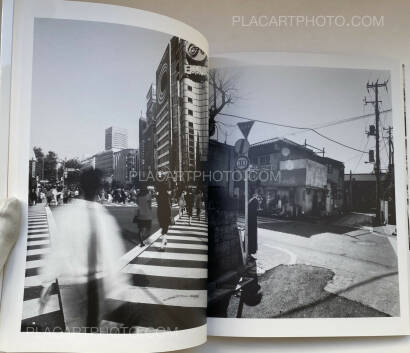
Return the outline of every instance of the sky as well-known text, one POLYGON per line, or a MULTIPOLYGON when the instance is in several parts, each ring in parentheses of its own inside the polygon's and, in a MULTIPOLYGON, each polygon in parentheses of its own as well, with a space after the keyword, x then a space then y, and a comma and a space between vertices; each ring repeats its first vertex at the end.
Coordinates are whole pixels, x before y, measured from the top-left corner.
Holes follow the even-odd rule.
MULTIPOLYGON (((327 123, 374 112, 373 104, 363 105, 365 95, 369 101, 374 99, 374 92, 368 93, 366 87, 368 81, 383 81, 389 79, 389 71, 300 67, 260 66, 236 66, 230 67, 219 64, 225 77, 233 77, 237 91, 234 103, 226 107, 223 112, 264 121, 301 127, 316 127, 327 123)), ((285 137, 295 142, 303 144, 306 138, 307 143, 325 151, 325 156, 344 162, 345 166, 345 173, 367 173, 373 171, 373 164, 365 163, 368 159, 368 155, 341 146, 325 139, 311 132, 279 127, 255 122, 249 136, 249 142, 253 143, 276 137, 285 137)), ((316 129, 323 135, 361 151, 375 149, 375 138, 366 136, 369 124, 374 124, 376 118, 372 117, 324 128, 316 129)), ((242 120, 221 116, 216 119, 225 123, 219 125, 218 140, 232 144, 243 135, 235 124, 242 120)), ((380 110, 391 109, 390 83, 388 83, 388 92, 384 89, 379 89, 380 110)), ((381 168, 387 168, 388 160, 388 149, 387 140, 381 140, 380 145, 381 168)), ((381 128, 392 126, 392 113, 381 114, 381 128)))
POLYGON ((145 116, 146 97, 150 84, 154 82, 156 69, 171 36, 158 32, 129 26, 83 21, 44 19, 36 19, 34 30, 31 145, 42 147, 43 151, 53 150, 62 158, 85 157, 104 150, 105 129, 113 125, 128 129, 128 143, 130 148, 138 148, 138 120, 142 111, 145 116))

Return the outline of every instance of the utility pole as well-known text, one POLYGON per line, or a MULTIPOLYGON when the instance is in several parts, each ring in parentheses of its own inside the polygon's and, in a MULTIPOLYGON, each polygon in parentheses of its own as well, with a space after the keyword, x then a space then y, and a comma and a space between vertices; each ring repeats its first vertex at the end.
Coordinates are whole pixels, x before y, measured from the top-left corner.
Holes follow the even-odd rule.
POLYGON ((379 103, 382 103, 379 99, 379 88, 385 88, 387 92, 387 80, 380 84, 377 79, 377 82, 367 83, 366 87, 368 92, 371 88, 374 91, 375 97, 374 101, 368 101, 365 97, 364 102, 366 104, 373 104, 375 111, 375 126, 376 152, 376 156, 374 170, 376 178, 376 224, 380 225, 381 218, 380 201, 380 145, 380 137, 379 130, 380 118, 379 103))

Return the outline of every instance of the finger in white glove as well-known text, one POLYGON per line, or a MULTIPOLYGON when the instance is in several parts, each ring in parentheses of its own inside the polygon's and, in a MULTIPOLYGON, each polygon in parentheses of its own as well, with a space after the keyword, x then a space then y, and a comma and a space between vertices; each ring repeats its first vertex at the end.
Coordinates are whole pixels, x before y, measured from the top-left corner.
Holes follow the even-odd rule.
POLYGON ((13 247, 16 242, 20 232, 21 224, 22 212, 20 202, 15 198, 11 198, 6 200, 0 201, 0 270, 2 269, 13 247))

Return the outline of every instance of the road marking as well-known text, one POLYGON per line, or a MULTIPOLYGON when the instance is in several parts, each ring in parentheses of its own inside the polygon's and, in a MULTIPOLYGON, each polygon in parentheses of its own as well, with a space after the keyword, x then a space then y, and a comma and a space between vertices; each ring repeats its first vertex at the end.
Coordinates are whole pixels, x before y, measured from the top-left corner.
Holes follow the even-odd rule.
POLYGON ((141 258, 151 258, 169 260, 176 260, 197 261, 201 261, 205 262, 208 260, 208 256, 203 254, 197 254, 181 253, 163 252, 145 251, 138 256, 141 258))
POLYGON ((199 268, 172 267, 168 266, 156 266, 148 265, 132 264, 128 264, 123 270, 123 272, 134 274, 140 274, 150 276, 163 276, 167 277, 184 278, 207 278, 207 269, 199 268))
MULTIPOLYGON (((167 243, 166 249, 191 249, 204 250, 208 250, 208 246, 207 245, 199 244, 193 244, 175 243, 167 243)), ((159 241, 152 244, 153 247, 160 248, 161 246, 161 242, 159 241)))
POLYGON ((26 264, 26 269, 37 268, 43 267, 45 263, 44 260, 35 260, 31 261, 27 261, 26 264))
POLYGON ((33 241, 28 241, 27 244, 28 246, 45 245, 49 245, 50 243, 50 241, 48 240, 31 240, 33 241))
POLYGON ((292 252, 287 249, 286 249, 279 247, 268 244, 263 244, 263 245, 268 247, 271 248, 278 250, 285 253, 290 256, 290 261, 287 263, 290 265, 295 264, 297 259, 297 255, 296 254, 292 252))
POLYGON ((187 236, 169 235, 167 235, 167 239, 172 240, 180 240, 191 241, 204 242, 208 242, 208 239, 204 237, 203 238, 187 236))
POLYGON ((179 230, 173 229, 171 228, 168 232, 167 234, 187 234, 194 235, 207 236, 208 234, 207 232, 191 231, 189 229, 185 230, 179 230))
POLYGON ((38 255, 44 255, 49 253, 50 252, 50 248, 46 247, 47 248, 42 248, 38 249, 30 250, 27 251, 27 256, 38 255))
POLYGON ((29 234, 28 237, 29 240, 32 239, 40 238, 49 237, 49 233, 47 232, 48 233, 36 234, 29 234))
POLYGON ((39 315, 46 314, 53 312, 60 311, 60 306, 58 297, 57 293, 49 297, 47 302, 45 305, 43 312, 40 313, 40 298, 33 299, 27 300, 23 302, 23 311, 22 318, 23 320, 34 317, 39 315))

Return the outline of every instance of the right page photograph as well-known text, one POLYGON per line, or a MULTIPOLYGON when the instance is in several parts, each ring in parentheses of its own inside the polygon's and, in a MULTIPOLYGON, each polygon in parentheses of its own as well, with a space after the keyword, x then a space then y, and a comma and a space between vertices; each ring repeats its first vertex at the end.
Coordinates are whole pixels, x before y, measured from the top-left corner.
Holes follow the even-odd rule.
POLYGON ((209 237, 208 334, 220 336, 358 336, 404 334, 408 332, 407 238, 406 180, 402 84, 400 66, 385 59, 375 60, 347 57, 260 53, 237 53, 214 57, 209 76, 210 96, 209 193, 209 237))

